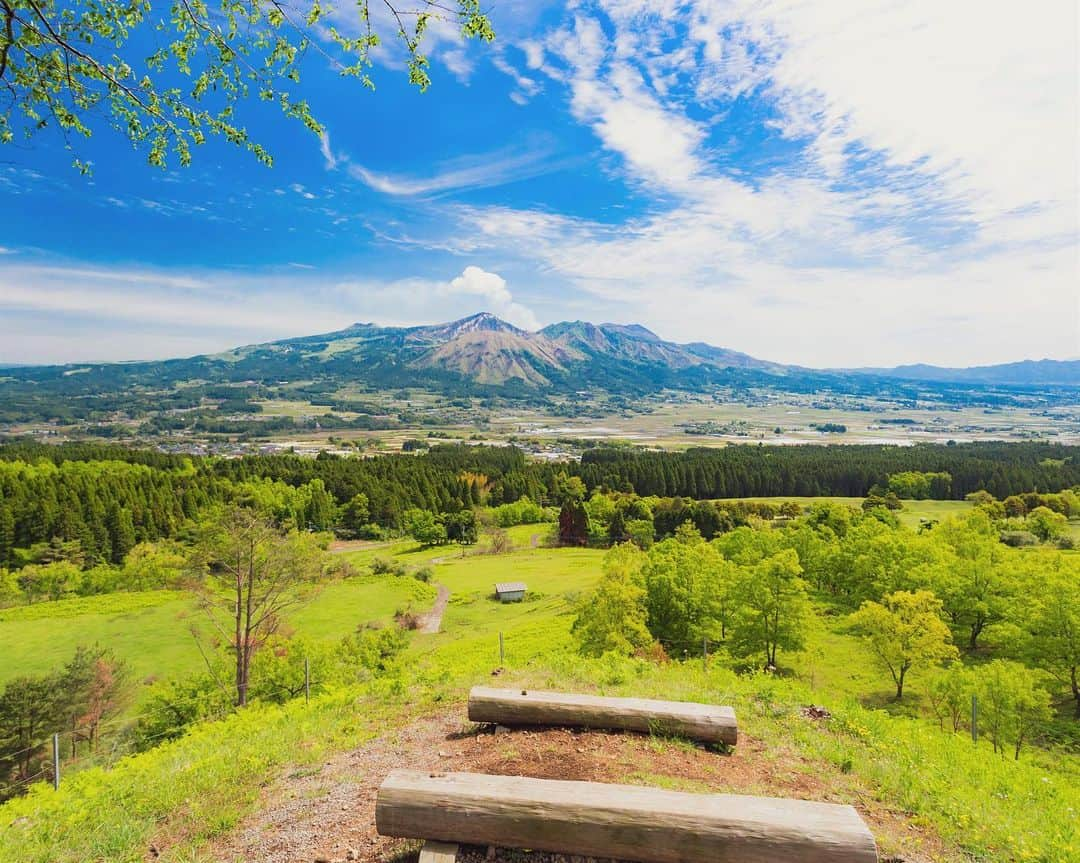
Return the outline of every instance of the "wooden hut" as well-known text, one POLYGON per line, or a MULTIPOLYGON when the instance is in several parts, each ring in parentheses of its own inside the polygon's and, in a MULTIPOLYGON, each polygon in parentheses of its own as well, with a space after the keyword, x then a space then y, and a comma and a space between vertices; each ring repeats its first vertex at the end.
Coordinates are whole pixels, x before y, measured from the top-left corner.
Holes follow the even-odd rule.
POLYGON ((496 597, 502 602, 508 602, 523 601, 527 588, 525 582, 506 582, 504 583, 496 583, 495 588, 496 597))

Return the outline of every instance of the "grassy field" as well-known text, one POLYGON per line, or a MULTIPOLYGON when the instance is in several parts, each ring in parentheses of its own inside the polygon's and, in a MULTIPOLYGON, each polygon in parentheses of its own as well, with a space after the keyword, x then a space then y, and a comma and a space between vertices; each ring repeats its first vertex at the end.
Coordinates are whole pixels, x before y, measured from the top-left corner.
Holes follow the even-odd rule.
MULTIPOLYGON (((917 528, 922 520, 938 520, 964 514, 974 507, 969 501, 904 500, 903 509, 897 512, 900 521, 908 527, 917 528)), ((794 501, 805 507, 822 502, 833 502, 857 508, 862 506, 864 498, 832 496, 834 497, 762 497, 740 498, 739 500, 775 502, 794 501)))
MULTIPOLYGON (((190 595, 168 590, 81 598, 0 610, 0 686, 17 676, 39 674, 53 670, 70 658, 78 646, 106 645, 129 664, 134 679, 141 682, 190 673, 204 666, 190 628, 202 618, 190 595)), ((423 609, 431 605, 436 589, 409 577, 369 576, 365 570, 375 556, 401 560, 415 568, 445 557, 449 562, 438 566, 438 575, 455 593, 480 594, 483 590, 492 591, 495 580, 531 580, 538 591, 563 592, 582 567, 569 556, 551 565, 551 551, 532 548, 533 537, 543 536, 546 525, 511 528, 511 539, 522 551, 508 559, 476 554, 462 559, 456 547, 420 548, 410 540, 385 543, 363 543, 342 554, 361 574, 326 585, 313 601, 289 614, 289 629, 316 639, 337 640, 365 624, 390 622, 397 610, 408 608, 423 609), (508 566, 522 567, 526 575, 505 572, 508 566)))
MULTIPOLYGON (((451 589, 452 598, 438 635, 414 635, 408 658, 393 677, 277 707, 256 706, 228 719, 199 726, 185 737, 108 769, 94 768, 70 776, 57 794, 42 784, 25 798, 0 807, 5 860, 47 863, 104 860, 131 863, 143 860, 151 841, 163 848, 161 861, 207 863, 206 844, 229 831, 260 802, 260 789, 323 761, 332 752, 361 745, 378 732, 447 705, 460 705, 469 686, 489 680, 499 662, 498 633, 505 635, 502 684, 730 703, 737 709, 741 730, 767 753, 795 753, 827 784, 833 799, 857 803, 869 797, 938 832, 951 850, 964 848, 974 861, 1065 861, 1080 856, 1076 811, 1080 810, 1080 758, 1028 751, 1019 763, 991 756, 989 745, 939 731, 934 723, 906 715, 920 703, 920 677, 912 677, 909 703, 900 709, 887 704, 888 683, 859 642, 844 634, 840 619, 821 617, 804 653, 782 658, 783 675, 736 675, 715 660, 706 671, 699 660, 658 664, 637 660, 586 660, 575 653, 570 632, 574 599, 596 583, 602 550, 534 548, 531 537, 544 528, 528 527, 511 531, 519 549, 508 555, 460 555, 453 549, 418 549, 410 543, 352 548, 342 553, 358 565, 380 554, 413 565, 434 565, 436 581, 451 589), (512 579, 528 583, 528 601, 503 606, 491 598, 493 582, 512 579), (824 704, 833 715, 827 722, 807 720, 799 710, 805 704, 824 704)), ((155 667, 171 655, 177 663, 198 661, 182 653, 184 599, 167 594, 157 603, 72 618, 0 619, 0 651, 26 665, 64 657, 89 633, 155 667), (156 632, 150 641, 119 641, 126 630, 156 632)), ((329 637, 343 634, 362 620, 390 615, 403 600, 402 579, 357 579, 334 585, 292 621, 298 632, 329 637)))
MULTIPOLYGON (((53 670, 71 657, 77 646, 105 645, 127 662, 135 680, 145 683, 162 677, 179 676, 203 668, 203 662, 189 627, 202 617, 190 596, 165 591, 140 594, 119 594, 51 603, 0 612, 0 685, 20 675, 37 674, 53 670)), ((417 602, 417 580, 390 576, 375 579, 364 576, 330 584, 308 605, 295 611, 288 620, 293 629, 310 637, 337 640, 365 623, 389 621, 397 609, 417 602)), ((423 597, 425 606, 431 603, 433 591, 429 587, 423 597)))

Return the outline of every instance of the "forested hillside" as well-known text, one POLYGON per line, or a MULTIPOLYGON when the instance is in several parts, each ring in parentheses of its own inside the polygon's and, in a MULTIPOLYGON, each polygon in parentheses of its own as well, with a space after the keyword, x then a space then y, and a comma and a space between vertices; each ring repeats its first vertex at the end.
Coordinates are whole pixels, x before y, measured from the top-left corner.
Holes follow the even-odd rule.
POLYGON ((622 448, 588 450, 579 462, 530 463, 513 447, 441 445, 421 455, 350 458, 322 454, 317 459, 285 454, 230 459, 174 456, 147 450, 80 444, 53 446, 15 443, 0 447, 0 565, 75 557, 79 563, 120 562, 136 543, 176 536, 186 522, 212 503, 272 500, 272 506, 298 526, 362 536, 403 528, 406 511, 415 508, 436 513, 457 513, 479 504, 497 506, 527 498, 541 504, 562 504, 559 475, 581 478, 586 494, 598 490, 697 500, 767 496, 863 496, 888 489, 891 477, 912 471, 940 475, 918 497, 959 500, 982 489, 999 499, 1028 492, 1054 492, 1080 485, 1080 459, 1073 448, 1054 445, 981 443, 950 446, 771 447, 743 446, 664 453, 622 448), (55 546, 20 558, 14 551, 51 543, 55 546))

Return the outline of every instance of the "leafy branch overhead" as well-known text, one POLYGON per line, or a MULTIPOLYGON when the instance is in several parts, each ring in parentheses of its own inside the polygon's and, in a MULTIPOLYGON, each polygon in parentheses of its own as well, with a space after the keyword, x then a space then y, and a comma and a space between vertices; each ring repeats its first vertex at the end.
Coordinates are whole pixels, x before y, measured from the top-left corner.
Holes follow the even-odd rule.
MULTIPOLYGON (((0 0, 0 142, 13 143, 20 133, 28 138, 45 129, 58 130, 70 150, 73 136, 89 137, 95 127, 105 122, 124 134, 134 147, 147 150, 149 164, 163 168, 172 160, 189 166, 193 148, 215 134, 249 151, 269 167, 273 156, 250 135, 237 116, 238 104, 252 95, 278 104, 285 116, 299 121, 317 135, 322 129, 307 100, 296 95, 302 64, 310 57, 372 89, 372 57, 390 31, 408 54, 409 81, 423 91, 430 85, 429 60, 422 50, 423 37, 434 21, 454 25, 465 37, 491 41, 495 36, 478 0, 419 0, 405 11, 390 0, 359 0, 348 18, 318 0, 295 5, 279 0, 222 0, 214 7, 201 0, 173 0, 169 6, 145 0, 0 0)), ((85 172, 90 167, 76 158, 75 165, 85 172)))

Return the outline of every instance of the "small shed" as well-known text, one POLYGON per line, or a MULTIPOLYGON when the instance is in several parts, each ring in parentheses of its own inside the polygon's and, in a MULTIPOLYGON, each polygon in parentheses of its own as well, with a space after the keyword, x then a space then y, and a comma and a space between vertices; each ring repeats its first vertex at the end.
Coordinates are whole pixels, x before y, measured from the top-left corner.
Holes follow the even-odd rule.
POLYGON ((527 588, 525 582, 507 582, 505 583, 496 583, 495 588, 496 597, 502 602, 523 601, 527 588))

